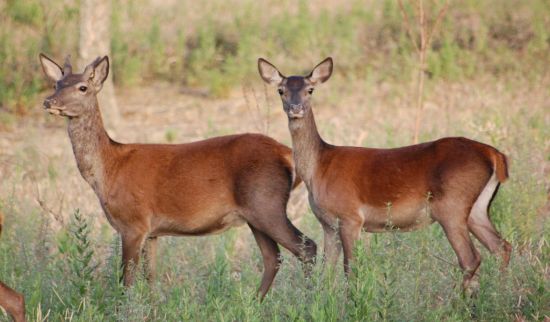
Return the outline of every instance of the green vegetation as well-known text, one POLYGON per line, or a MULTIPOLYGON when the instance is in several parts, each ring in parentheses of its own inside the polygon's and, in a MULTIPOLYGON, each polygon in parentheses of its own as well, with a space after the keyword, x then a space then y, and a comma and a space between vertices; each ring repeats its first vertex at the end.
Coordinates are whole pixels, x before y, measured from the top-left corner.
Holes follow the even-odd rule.
MULTIPOLYGON (((362 234, 365 242, 359 245, 352 278, 346 282, 340 260, 334 272, 316 264, 311 277, 305 278, 297 260, 284 250, 284 260, 273 287, 262 304, 254 297, 264 269, 259 251, 247 227, 208 237, 162 237, 159 244, 157 281, 150 286, 141 275, 133 287, 125 290, 120 283, 120 241, 101 211, 95 196, 78 174, 62 120, 48 116, 19 119, 41 98, 40 92, 48 89, 36 57, 41 50, 58 58, 77 53, 79 12, 77 0, 8 0, 0 3, 0 124, 18 124, 0 135, 0 209, 6 216, 0 244, 0 279, 24 294, 29 321, 376 321, 509 321, 519 318, 537 322, 550 315, 550 210, 548 199, 550 150, 549 97, 550 4, 544 0, 520 0, 453 1, 430 49, 421 140, 459 134, 494 145, 509 156, 511 178, 502 185, 490 211, 493 223, 514 248, 509 269, 500 273, 500 263, 476 241, 482 256, 479 293, 473 298, 464 297, 460 289, 461 275, 455 255, 438 224, 413 233, 362 234)), ((410 41, 404 31, 397 1, 330 1, 316 2, 281 0, 171 1, 167 4, 141 0, 115 0, 113 6, 111 38, 114 80, 129 101, 119 104, 131 126, 121 127, 124 141, 147 140, 155 128, 159 142, 176 142, 250 130, 255 125, 280 141, 289 144, 288 128, 274 90, 263 87, 256 70, 256 58, 263 55, 287 73, 305 72, 326 55, 335 56, 336 72, 332 81, 317 90, 314 98, 318 126, 323 137, 331 143, 384 147, 394 147, 411 143, 413 113, 411 96, 417 60, 410 41), (210 96, 176 94, 178 90, 155 87, 140 98, 140 87, 157 80, 168 81, 210 96), (219 99, 241 91, 250 97, 219 99), (144 112, 145 103, 153 107, 144 112)), ((289 210, 299 228, 322 248, 322 229, 310 210, 289 210)), ((0 322, 8 319, 0 312, 0 322)))
MULTIPOLYGON (((374 77, 409 79, 415 66, 414 51, 406 35, 396 0, 368 2, 355 0, 342 7, 329 3, 315 5, 306 1, 268 1, 237 0, 227 2, 209 1, 199 7, 191 2, 177 2, 170 5, 152 4, 143 0, 116 0, 113 5, 111 43, 115 83, 129 87, 153 79, 163 79, 183 83, 187 86, 205 88, 214 96, 226 96, 246 78, 255 77, 255 59, 260 55, 276 60, 287 70, 300 71, 290 68, 289 64, 317 61, 327 55, 336 56, 339 70, 348 78, 363 77, 379 66, 385 66, 384 73, 374 77)), ((430 77, 455 81, 476 77, 481 72, 497 76, 511 72, 530 74, 549 68, 546 59, 550 44, 550 5, 545 0, 509 1, 488 0, 453 2, 443 23, 432 44, 428 64, 430 77)), ((0 15, 3 25, 0 36, 0 106, 4 110, 25 113, 35 96, 45 85, 37 63, 37 52, 44 51, 55 57, 63 57, 69 53, 76 55, 78 39, 78 1, 10 0, 0 5, 0 15)), ((429 6, 427 10, 436 11, 438 7, 429 6)))
MULTIPOLYGON (((31 321, 47 315, 51 321, 71 319, 75 321, 108 320, 132 321, 145 319, 156 321, 202 320, 245 321, 358 321, 433 320, 460 321, 473 319, 481 321, 509 320, 519 315, 538 321, 550 313, 550 285, 546 275, 550 258, 548 241, 544 239, 532 240, 529 245, 513 239, 516 248, 509 272, 500 273, 498 260, 485 252, 480 274, 480 290, 475 298, 465 298, 460 289, 461 273, 456 265, 445 260, 455 257, 441 229, 435 225, 426 230, 408 234, 390 233, 373 235, 367 245, 359 245, 352 279, 346 283, 339 264, 336 274, 317 265, 311 278, 305 278, 297 261, 287 253, 273 289, 261 305, 254 296, 261 276, 261 256, 251 240, 248 244, 251 256, 234 261, 239 256, 235 248, 235 231, 211 238, 206 247, 202 238, 165 238, 161 244, 159 281, 150 287, 142 276, 134 287, 124 292, 118 281, 120 277, 120 246, 116 240, 90 240, 87 224, 77 210, 70 225, 55 239, 50 235, 44 242, 59 249, 44 256, 35 256, 35 250, 13 239, 1 242, 0 251, 1 256, 0 277, 27 293, 27 310, 31 321), (97 257, 92 250, 105 241, 109 245, 106 258, 97 257)), ((499 210, 509 202, 499 197, 494 217, 501 217, 499 210)), ((307 226, 318 225, 309 213, 307 226)), ((27 233, 35 232, 38 227, 28 227, 27 233)), ((505 231, 513 228, 498 224, 505 231)))

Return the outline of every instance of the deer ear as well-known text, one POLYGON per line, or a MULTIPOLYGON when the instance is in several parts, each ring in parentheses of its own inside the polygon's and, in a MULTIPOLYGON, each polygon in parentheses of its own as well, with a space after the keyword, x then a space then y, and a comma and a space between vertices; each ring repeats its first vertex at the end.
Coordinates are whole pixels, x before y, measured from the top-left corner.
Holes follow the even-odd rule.
POLYGON ((51 59, 42 53, 40 53, 39 57, 42 68, 46 76, 48 76, 51 80, 55 81, 59 81, 63 76, 63 71, 61 67, 51 59))
POLYGON ((276 67, 263 58, 259 58, 258 61, 258 70, 260 75, 265 82, 269 84, 279 84, 284 78, 284 76, 278 71, 276 67))
POLYGON ((328 57, 316 66, 312 71, 309 76, 307 76, 312 83, 317 84, 323 83, 329 79, 332 73, 333 69, 333 61, 331 57, 328 57))
POLYGON ((109 73, 109 61, 108 56, 105 56, 101 58, 98 57, 94 62, 87 66, 83 74, 90 80, 95 87, 97 91, 101 90, 103 84, 107 77, 109 73))

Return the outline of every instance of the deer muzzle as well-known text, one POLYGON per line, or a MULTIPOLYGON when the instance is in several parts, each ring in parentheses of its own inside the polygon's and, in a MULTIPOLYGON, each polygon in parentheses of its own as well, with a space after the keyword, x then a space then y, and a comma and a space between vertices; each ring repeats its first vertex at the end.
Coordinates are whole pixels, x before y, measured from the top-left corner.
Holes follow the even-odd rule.
POLYGON ((58 106, 58 100, 54 97, 49 97, 45 99, 43 105, 44 107, 49 113, 57 115, 61 115, 63 109, 58 106))
POLYGON ((288 116, 291 118, 302 118, 304 115, 304 108, 302 104, 289 104, 288 116))

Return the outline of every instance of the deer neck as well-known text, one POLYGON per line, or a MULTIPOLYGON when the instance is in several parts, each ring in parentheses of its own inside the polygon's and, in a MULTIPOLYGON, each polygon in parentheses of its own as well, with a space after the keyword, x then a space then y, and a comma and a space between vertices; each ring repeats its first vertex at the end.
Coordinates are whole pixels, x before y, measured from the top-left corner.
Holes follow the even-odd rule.
POLYGON ((91 104, 92 105, 85 108, 89 111, 78 117, 70 118, 68 124, 68 131, 78 168, 82 176, 91 186, 100 197, 105 193, 105 174, 111 164, 109 157, 111 154, 115 144, 108 135, 104 127, 98 105, 97 100, 91 104))
POLYGON ((291 135, 293 148, 293 155, 297 173, 309 188, 318 163, 321 150, 325 144, 318 132, 311 107, 309 107, 302 118, 298 119, 289 119, 289 127, 291 135))

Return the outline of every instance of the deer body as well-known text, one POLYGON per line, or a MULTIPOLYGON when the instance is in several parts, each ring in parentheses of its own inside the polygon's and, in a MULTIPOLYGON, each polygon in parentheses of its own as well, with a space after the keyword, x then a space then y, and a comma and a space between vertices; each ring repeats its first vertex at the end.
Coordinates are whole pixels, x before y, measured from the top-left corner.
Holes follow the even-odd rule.
POLYGON ((317 130, 310 101, 314 86, 327 80, 332 72, 332 61, 330 57, 317 66, 308 77, 297 76, 285 77, 272 65, 263 59, 259 59, 259 72, 266 82, 278 85, 284 108, 289 120, 296 171, 308 187, 310 206, 324 228, 325 257, 332 263, 337 259, 342 245, 344 253, 344 270, 348 273, 354 245, 363 229, 370 232, 398 231, 409 231, 421 228, 435 221, 441 224, 465 274, 463 284, 465 288, 469 286, 480 264, 480 257, 469 236, 470 231, 492 252, 502 255, 504 266, 509 262, 511 247, 496 231, 488 216, 488 207, 499 185, 507 179, 506 157, 493 147, 465 138, 444 138, 436 141, 392 149, 378 149, 330 145, 322 140, 317 130))
POLYGON ((231 227, 244 224, 233 187, 238 186, 241 178, 235 170, 248 167, 252 168, 257 163, 275 158, 272 166, 285 166, 287 171, 292 171, 290 149, 265 136, 249 134, 220 137, 188 144, 173 145, 141 144, 122 144, 112 141, 105 131, 97 110, 89 119, 85 116, 69 120, 68 131, 79 170, 82 176, 94 190, 112 226, 119 232, 129 230, 127 226, 146 231, 150 238, 165 235, 198 235, 223 231, 231 227), (238 155, 241 150, 247 151, 238 155))
POLYGON ((169 235, 201 235, 217 233, 247 223, 250 227, 264 257, 264 275, 259 291, 262 297, 267 293, 279 267, 279 244, 286 248, 304 262, 313 263, 317 245, 293 226, 286 216, 286 206, 291 189, 295 186, 291 153, 289 148, 268 137, 257 134, 247 134, 219 137, 186 144, 123 144, 113 141, 105 132, 95 94, 100 90, 95 77, 105 79, 108 66, 101 66, 106 58, 94 62, 81 74, 64 73, 59 76, 50 71, 65 70, 44 56, 40 56, 46 74, 55 80, 57 85, 56 93, 46 99, 44 105, 50 113, 68 116, 68 132, 80 173, 94 190, 110 223, 121 236, 123 249, 124 281, 127 286, 133 282, 132 264, 137 264, 142 250, 149 261, 149 274, 154 275, 154 258, 157 237, 169 235), (95 92, 85 93, 95 87, 95 92))

